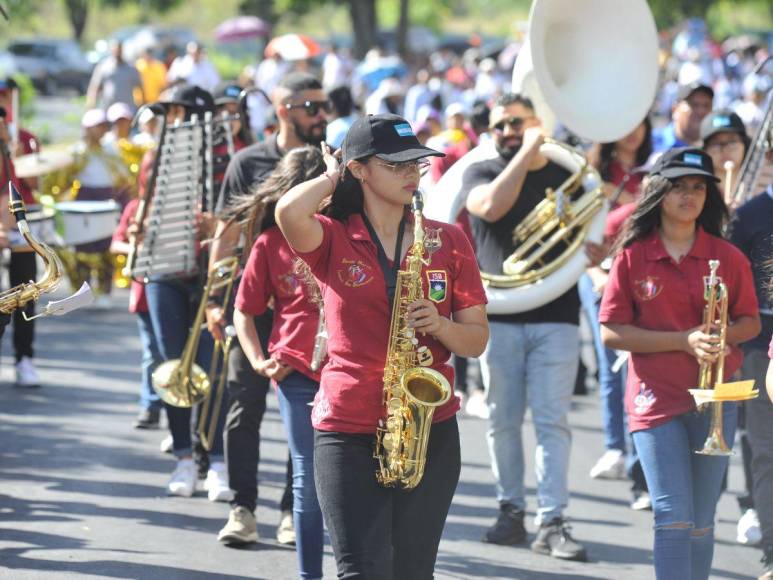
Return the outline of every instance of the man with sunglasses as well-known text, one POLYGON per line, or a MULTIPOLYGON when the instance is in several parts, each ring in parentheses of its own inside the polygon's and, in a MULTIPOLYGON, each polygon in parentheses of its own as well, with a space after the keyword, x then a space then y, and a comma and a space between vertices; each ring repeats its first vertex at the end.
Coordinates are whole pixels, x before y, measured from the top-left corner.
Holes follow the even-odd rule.
MULTIPOLYGON (((306 73, 290 73, 283 78, 272 94, 271 103, 277 114, 279 131, 266 140, 249 146, 235 154, 227 168, 216 211, 218 216, 224 215, 236 196, 250 193, 269 176, 285 153, 308 143, 318 148, 325 136, 330 105, 318 79, 306 73)), ((229 407, 225 430, 225 451, 230 483, 235 495, 228 521, 217 538, 225 544, 243 544, 257 541, 255 512, 257 500, 257 469, 259 458, 259 431, 265 409, 269 380, 255 372, 237 342, 230 352, 228 376, 229 407)), ((241 233, 239 224, 218 219, 216 234, 210 251, 210 266, 221 259, 242 253, 238 245, 241 233)), ((280 507, 282 515, 276 537, 280 543, 295 543, 292 515, 291 467, 289 461, 287 483, 280 507)), ((230 314, 213 302, 206 310, 208 328, 215 338, 222 338, 230 314)), ((262 344, 266 349, 271 329, 272 313, 269 309, 264 315, 254 318, 262 344)), ((245 247, 249 251, 251 240, 245 247)))
MULTIPOLYGON (((530 311, 512 314, 489 315, 490 341, 480 361, 490 417, 487 437, 500 509, 498 520, 485 534, 484 541, 504 545, 516 545, 526 541, 525 518, 524 455, 521 431, 527 406, 531 411, 537 438, 535 457, 538 505, 535 521, 539 528, 531 547, 536 552, 563 559, 585 561, 585 548, 572 537, 563 515, 569 496, 567 483, 570 443, 568 417, 579 359, 579 296, 575 286, 550 303, 530 311)), ((498 156, 471 165, 463 172, 462 183, 480 270, 501 275, 503 262, 514 250, 512 231, 545 196, 547 188, 557 189, 570 175, 569 171, 544 157, 538 152, 546 134, 529 98, 516 94, 504 94, 495 103, 490 116, 490 129, 498 156)), ((601 254, 600 247, 589 247, 589 253, 601 254)), ((593 255, 598 262, 603 256, 593 255)))

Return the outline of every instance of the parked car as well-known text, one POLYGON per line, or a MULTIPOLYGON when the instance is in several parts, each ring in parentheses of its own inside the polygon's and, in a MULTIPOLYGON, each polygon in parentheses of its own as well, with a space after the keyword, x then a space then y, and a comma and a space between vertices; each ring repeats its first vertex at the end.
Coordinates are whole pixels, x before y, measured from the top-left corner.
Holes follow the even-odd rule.
POLYGON ((94 50, 88 52, 88 57, 91 62, 96 63, 100 61, 110 53, 109 45, 112 41, 117 40, 122 43, 124 59, 128 62, 132 62, 142 55, 145 49, 152 48, 155 57, 163 61, 167 55, 166 51, 171 48, 178 55, 184 54, 188 42, 197 40, 194 32, 187 27, 147 25, 140 25, 136 26, 129 26, 118 29, 105 38, 96 41, 94 50))
POLYGON ((45 94, 52 94, 64 89, 73 89, 82 94, 86 92, 92 70, 92 66, 87 59, 77 43, 72 40, 64 39, 55 39, 37 38, 33 39, 13 41, 7 45, 7 53, 10 57, 16 70, 29 76, 35 88, 45 94))

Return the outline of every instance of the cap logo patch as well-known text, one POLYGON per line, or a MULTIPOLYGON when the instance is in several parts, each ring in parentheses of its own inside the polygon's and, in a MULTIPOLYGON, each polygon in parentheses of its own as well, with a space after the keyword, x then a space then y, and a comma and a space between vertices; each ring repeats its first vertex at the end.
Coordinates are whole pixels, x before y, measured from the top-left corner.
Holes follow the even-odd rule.
POLYGON ((715 117, 713 120, 713 126, 716 127, 724 127, 729 126, 731 125, 730 118, 728 117, 723 116, 721 117, 715 117))
POLYGON ((404 137, 415 136, 413 131, 411 127, 408 123, 402 123, 394 126, 397 133, 400 137, 404 137))
POLYGON ((702 168, 702 160, 701 156, 696 154, 686 153, 683 157, 683 162, 687 164, 694 165, 702 168))

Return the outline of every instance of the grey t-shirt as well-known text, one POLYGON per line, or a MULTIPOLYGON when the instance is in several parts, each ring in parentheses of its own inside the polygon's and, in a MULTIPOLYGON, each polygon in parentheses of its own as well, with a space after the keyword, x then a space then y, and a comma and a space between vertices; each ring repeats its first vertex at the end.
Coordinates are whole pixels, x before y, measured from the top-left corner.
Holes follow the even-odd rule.
POLYGON ((111 105, 117 102, 122 102, 134 109, 134 102, 133 93, 134 89, 141 86, 141 80, 138 72, 135 67, 125 62, 118 63, 114 58, 108 57, 95 68, 91 82, 98 89, 98 106, 103 109, 107 109, 111 105))

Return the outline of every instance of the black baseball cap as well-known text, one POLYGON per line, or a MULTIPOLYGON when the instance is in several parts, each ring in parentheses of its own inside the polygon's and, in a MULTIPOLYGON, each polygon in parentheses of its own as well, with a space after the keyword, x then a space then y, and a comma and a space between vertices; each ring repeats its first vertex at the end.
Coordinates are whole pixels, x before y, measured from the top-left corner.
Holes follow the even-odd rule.
POLYGON ((686 100, 693 94, 700 91, 707 93, 712 100, 714 97, 714 92, 711 87, 698 81, 680 86, 677 92, 677 102, 686 100))
POLYGON ((421 145, 407 120, 400 116, 392 114, 380 114, 362 117, 356 120, 347 132, 342 147, 342 153, 344 166, 350 160, 360 159, 374 155, 385 161, 396 163, 411 161, 430 156, 446 156, 438 151, 421 145))
POLYGON ((223 82, 216 87, 213 92, 214 101, 216 105, 221 105, 229 103, 238 103, 243 88, 234 82, 223 82))
POLYGON ((744 123, 738 115, 729 109, 721 109, 712 112, 703 119, 700 129, 700 137, 704 143, 713 136, 722 132, 727 132, 736 133, 744 137, 746 136, 746 129, 744 123))
POLYGON ((164 104, 170 104, 183 106, 190 111, 196 113, 203 113, 209 111, 214 111, 214 100, 211 94, 197 85, 179 84, 173 86, 165 91, 160 98, 160 102, 164 104))
POLYGON ((714 174, 713 162, 710 156, 704 151, 700 149, 692 147, 687 147, 668 150, 656 161, 651 170, 650 175, 659 175, 671 180, 686 176, 700 176, 709 178, 716 182, 720 181, 714 174))

